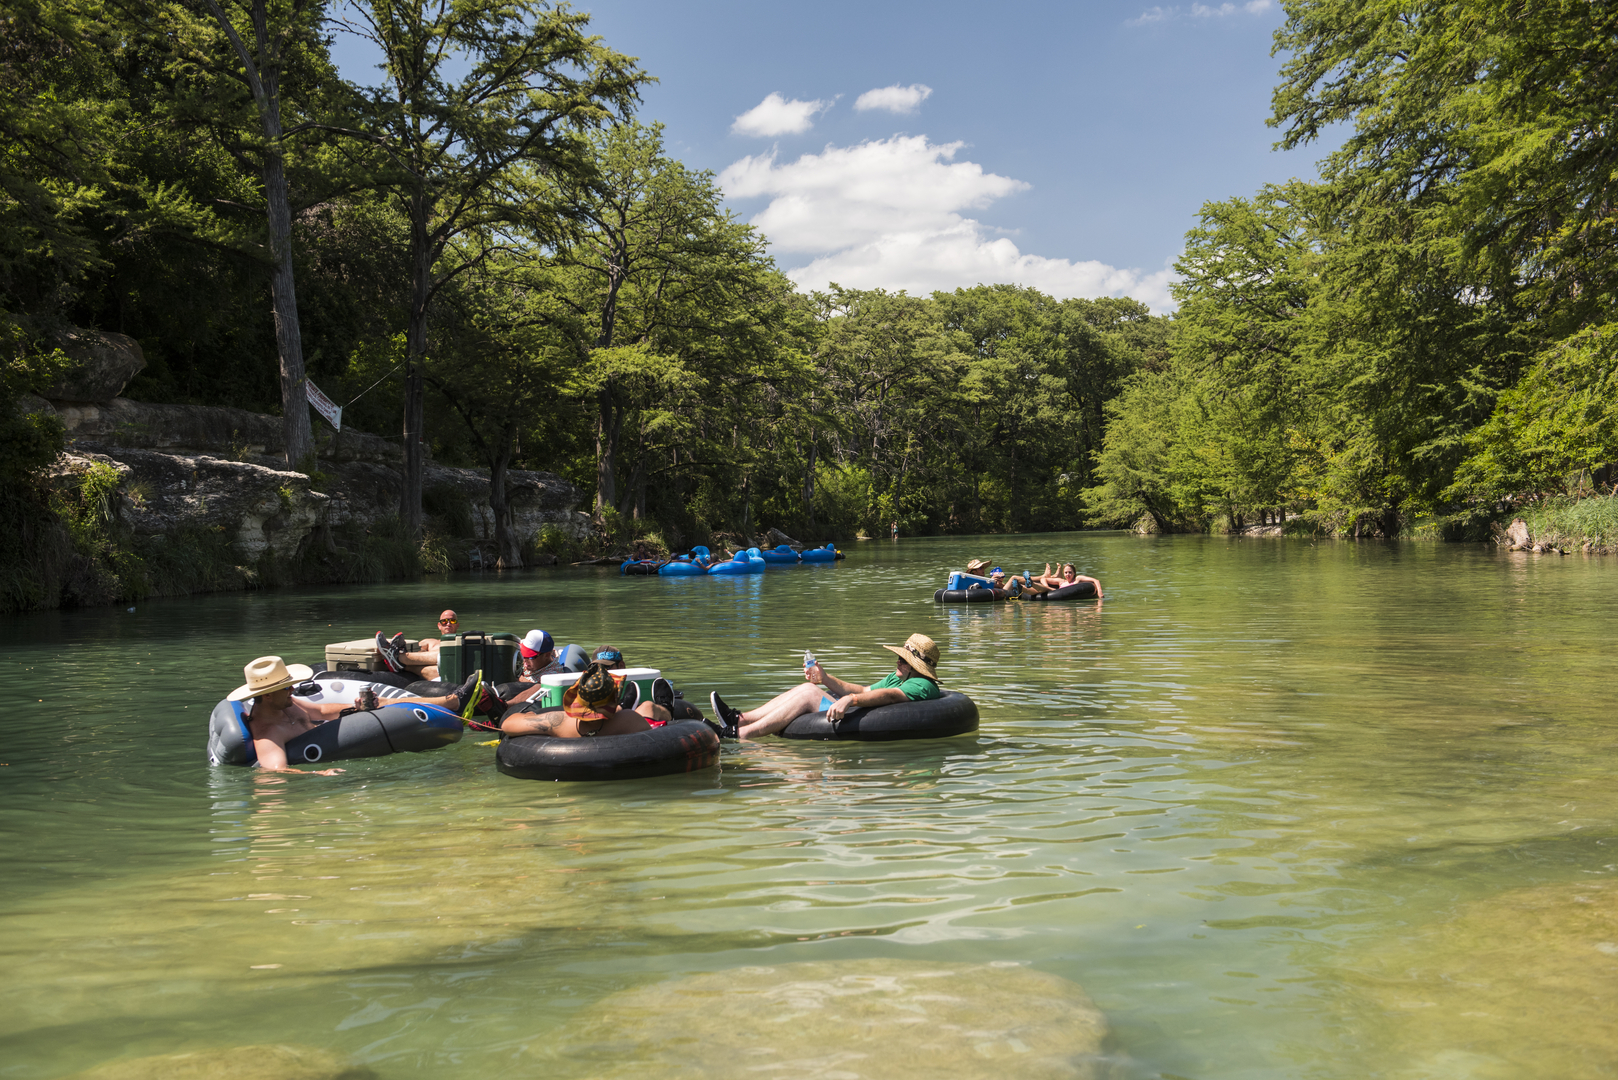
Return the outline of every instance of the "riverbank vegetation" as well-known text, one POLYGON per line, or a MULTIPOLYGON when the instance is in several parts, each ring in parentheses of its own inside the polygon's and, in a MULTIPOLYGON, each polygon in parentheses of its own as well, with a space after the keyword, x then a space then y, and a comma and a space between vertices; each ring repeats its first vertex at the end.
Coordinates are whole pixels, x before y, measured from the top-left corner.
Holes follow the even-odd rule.
MULTIPOLYGON (((135 336, 149 362, 125 393, 140 400, 303 412, 301 370, 344 407, 345 426, 407 434, 399 554, 373 551, 330 573, 403 573, 444 559, 420 538, 455 536, 471 519, 421 490, 419 446, 443 462, 489 470, 497 558, 520 566, 534 545, 511 534, 504 478, 513 469, 553 470, 578 486, 605 537, 679 549, 720 533, 755 535, 772 525, 807 541, 870 534, 1135 527, 1172 531, 1273 526, 1320 535, 1483 537, 1503 518, 1562 507, 1559 530, 1605 519, 1581 499, 1615 490, 1618 431, 1612 292, 1618 279, 1607 52, 1618 10, 1586 3, 1465 0, 1368 7, 1353 0, 1290 0, 1276 49, 1285 59, 1271 117, 1286 147, 1347 130, 1318 176, 1207 204, 1187 238, 1172 318, 1125 299, 1056 299, 1020 286, 980 286, 924 296, 835 288, 805 296, 772 263, 766 237, 728 214, 713 177, 669 157, 659 127, 633 115, 647 72, 588 33, 587 17, 559 7, 483 0, 443 10, 358 3, 353 14, 376 41, 442 40, 466 63, 439 71, 419 49, 394 48, 375 89, 344 81, 329 58, 330 12, 310 0, 260 0, 245 7, 190 0, 0 0, 0 318, 6 366, 0 392, 5 543, 27 555, 38 529, 56 538, 55 574, 77 553, 125 585, 185 591, 156 555, 125 550, 111 522, 95 534, 83 497, 46 482, 61 426, 18 405, 60 371, 59 331, 89 325, 135 336)), ((287 426, 292 466, 317 473, 294 423, 287 426)), ((575 555, 577 540, 543 537, 540 548, 575 555)), ((317 560, 344 548, 326 537, 317 560)))
POLYGON ((1169 364, 1134 376, 1109 409, 1110 427, 1091 504, 1104 519, 1146 518, 1165 530, 1288 518, 1299 529, 1335 534, 1393 536, 1421 527, 1451 538, 1482 538, 1492 522, 1614 490, 1618 457, 1618 393, 1612 324, 1618 263, 1611 120, 1618 88, 1609 71, 1618 7, 1580 2, 1495 0, 1368 5, 1352 0, 1293 0, 1276 47, 1286 58, 1271 120, 1288 148, 1346 127, 1344 144, 1323 161, 1318 182, 1297 181, 1205 206, 1182 259, 1169 364))

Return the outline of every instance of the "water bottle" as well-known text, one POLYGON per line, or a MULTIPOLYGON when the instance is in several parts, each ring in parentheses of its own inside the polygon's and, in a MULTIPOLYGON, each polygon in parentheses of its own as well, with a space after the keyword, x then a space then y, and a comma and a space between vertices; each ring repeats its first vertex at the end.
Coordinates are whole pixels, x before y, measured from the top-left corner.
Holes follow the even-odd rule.
POLYGON ((812 651, 806 650, 803 657, 804 669, 806 673, 816 664, 816 659, 812 651))

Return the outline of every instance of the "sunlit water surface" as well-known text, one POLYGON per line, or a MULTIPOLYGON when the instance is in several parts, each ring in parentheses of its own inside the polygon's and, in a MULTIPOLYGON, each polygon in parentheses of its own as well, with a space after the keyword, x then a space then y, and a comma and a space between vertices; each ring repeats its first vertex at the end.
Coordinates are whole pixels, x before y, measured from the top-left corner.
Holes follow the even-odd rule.
POLYGON ((274 1042, 332 1051, 390 1078, 672 1076, 671 1062, 699 1062, 706 1075, 780 1077, 914 1075, 1258 1078, 1618 1076, 1618 741, 1611 679, 1618 578, 1614 560, 1511 555, 1478 547, 1141 538, 1108 534, 860 543, 839 566, 779 568, 745 579, 627 579, 588 570, 469 576, 418 584, 208 597, 0 622, 8 680, 0 696, 0 1077, 56 1078, 114 1059, 274 1042), (982 731, 952 740, 895 744, 729 743, 717 771, 612 785, 533 783, 500 776, 476 737, 437 752, 350 763, 342 777, 275 777, 204 764, 205 717, 256 654, 318 660, 323 644, 383 629, 425 634, 445 603, 472 629, 548 629, 560 641, 615 644, 705 702, 710 688, 745 706, 795 682, 805 647, 835 673, 868 682, 888 670, 887 644, 920 630, 942 645, 942 681, 979 701, 982 731), (934 606, 942 572, 980 554, 1014 569, 1068 556, 1106 583, 1105 604, 934 606), (821 994, 853 1007, 895 979, 892 1034, 814 1020, 821 994), (965 1050, 932 1038, 947 1026, 965 1050))

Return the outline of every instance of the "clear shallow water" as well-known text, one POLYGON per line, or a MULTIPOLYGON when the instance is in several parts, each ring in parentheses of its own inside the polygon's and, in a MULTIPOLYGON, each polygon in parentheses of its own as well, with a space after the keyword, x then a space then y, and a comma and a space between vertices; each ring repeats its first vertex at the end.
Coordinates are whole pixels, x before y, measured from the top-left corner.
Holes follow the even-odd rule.
MULTIPOLYGON (((385 1077, 577 1077, 634 1072, 645 1003, 744 969, 840 964, 936 974, 951 995, 977 1002, 989 1027, 1018 1012, 1016 979, 989 991, 973 964, 1026 969, 1030 999, 1051 975, 1083 988, 1111 1029, 1097 1067, 1112 1077, 1592 1077, 1618 1075, 1618 744, 1609 683, 1618 563, 1515 555, 1482 548, 1066 535, 852 544, 847 562, 736 579, 631 579, 575 572, 472 576, 424 584, 160 601, 112 611, 54 613, 0 622, 7 687, 0 698, 0 1077, 55 1078, 112 1058, 269 1042, 292 1042, 351 1055, 385 1077), (920 629, 941 643, 943 681, 980 702, 979 735, 938 742, 860 746, 766 741, 727 749, 719 771, 615 785, 536 784, 499 776, 476 738, 434 753, 350 763, 343 777, 273 777, 203 764, 205 716, 255 654, 318 659, 322 644, 382 629, 424 633, 447 602, 471 629, 549 629, 559 641, 617 644, 700 699, 712 688, 744 706, 797 680, 804 647, 835 672, 866 681, 885 672, 891 644, 920 629), (980 554, 1017 567, 1067 555, 1106 583, 1105 604, 933 606, 941 572, 980 554)), ((788 1065, 736 1060, 734 1075, 861 1076, 859 1061, 824 1064, 780 1022, 768 1040, 788 1065)), ((691 1039, 760 1023, 718 1001, 682 1017, 691 1039)), ((1019 1070, 963 1058, 958 1076, 1019 1070)))

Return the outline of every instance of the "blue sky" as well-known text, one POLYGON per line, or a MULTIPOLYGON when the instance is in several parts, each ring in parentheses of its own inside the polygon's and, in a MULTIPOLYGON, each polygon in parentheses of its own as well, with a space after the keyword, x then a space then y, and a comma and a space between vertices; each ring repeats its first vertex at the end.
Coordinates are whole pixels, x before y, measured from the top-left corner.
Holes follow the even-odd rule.
MULTIPOLYGON (((1016 281, 1058 295, 1132 295, 1167 311, 1169 268, 1203 201, 1251 194, 1263 183, 1313 175, 1323 147, 1273 153, 1276 131, 1264 125, 1281 58, 1268 55, 1283 14, 1275 0, 1172 4, 1125 2, 939 2, 821 0, 813 4, 768 4, 730 0, 606 0, 575 5, 592 13, 592 30, 661 80, 646 91, 640 119, 665 123, 669 153, 720 177, 733 210, 766 231, 778 264, 806 289, 827 283, 925 292, 986 281, 1016 281)), ((349 79, 373 83, 363 57, 339 36, 336 56, 349 79)))

